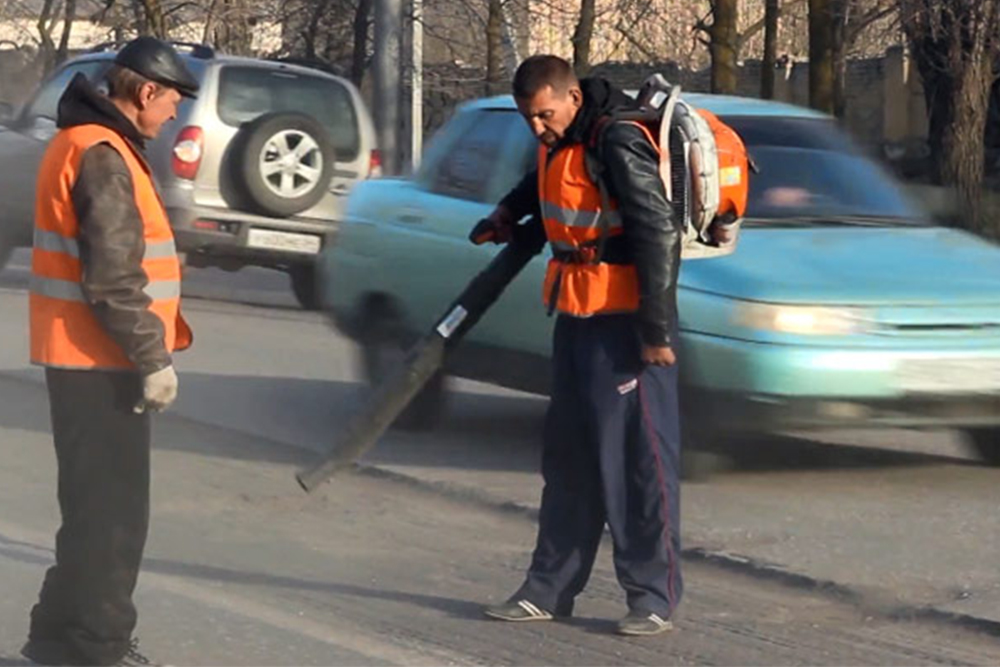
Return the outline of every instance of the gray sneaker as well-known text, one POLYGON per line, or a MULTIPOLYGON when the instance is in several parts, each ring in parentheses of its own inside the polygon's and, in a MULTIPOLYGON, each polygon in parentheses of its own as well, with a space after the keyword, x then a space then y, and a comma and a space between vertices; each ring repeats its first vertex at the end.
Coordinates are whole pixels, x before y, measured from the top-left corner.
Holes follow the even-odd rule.
POLYGON ((672 622, 654 613, 634 610, 628 613, 617 625, 618 634, 633 636, 647 636, 660 634, 672 630, 673 626, 672 622))
POLYGON ((548 621, 554 618, 552 613, 523 598, 514 598, 502 604, 486 607, 484 611, 485 615, 495 619, 512 622, 548 621))

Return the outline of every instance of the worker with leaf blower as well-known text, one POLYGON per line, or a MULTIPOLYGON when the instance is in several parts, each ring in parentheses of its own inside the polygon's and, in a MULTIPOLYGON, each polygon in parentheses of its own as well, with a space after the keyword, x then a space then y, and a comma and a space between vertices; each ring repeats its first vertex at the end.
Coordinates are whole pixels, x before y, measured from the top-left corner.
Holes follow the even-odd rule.
POLYGON ((505 602, 485 609, 487 616, 506 621, 542 621, 569 616, 591 573, 605 525, 610 526, 617 577, 626 594, 628 613, 616 626, 623 635, 656 635, 668 630, 683 591, 680 563, 679 471, 681 442, 677 355, 678 322, 676 288, 683 248, 721 249, 719 255, 731 251, 746 195, 746 155, 732 163, 712 144, 715 171, 725 171, 729 185, 742 178, 734 198, 716 197, 709 225, 692 224, 678 206, 680 191, 671 198, 669 173, 678 173, 678 163, 665 168, 667 145, 649 122, 641 122, 639 102, 599 78, 578 80, 568 62, 549 54, 525 59, 514 76, 513 92, 518 109, 539 141, 538 164, 469 235, 473 243, 505 243, 522 217, 535 215, 553 249, 542 291, 546 308, 557 315, 553 345, 553 384, 544 433, 542 471, 544 482, 536 546, 523 585, 505 602))

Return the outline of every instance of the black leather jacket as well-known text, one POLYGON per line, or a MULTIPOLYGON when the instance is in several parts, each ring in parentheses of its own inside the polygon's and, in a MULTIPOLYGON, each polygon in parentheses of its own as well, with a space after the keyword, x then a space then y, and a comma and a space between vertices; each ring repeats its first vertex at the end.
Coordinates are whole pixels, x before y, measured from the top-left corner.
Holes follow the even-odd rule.
MULTIPOLYGON (((644 344, 652 346, 671 346, 677 329, 676 283, 679 269, 682 231, 668 202, 658 171, 659 158, 655 148, 636 125, 625 123, 613 123, 602 130, 597 154, 604 164, 604 173, 609 194, 617 200, 623 222, 626 251, 637 270, 640 292, 640 305, 637 315, 639 334, 644 344)), ((583 79, 580 84, 584 94, 584 103, 557 150, 566 145, 586 142, 593 136, 597 120, 619 108, 631 106, 632 99, 602 79, 583 79)), ((540 215, 537 170, 532 170, 500 203, 518 220, 528 215, 540 215)))
MULTIPOLYGON (((135 199, 131 174, 122 156, 108 144, 97 144, 83 155, 71 196, 79 227, 79 240, 83 291, 97 320, 143 375, 152 373, 171 364, 171 356, 166 350, 164 324, 150 308, 151 300, 144 291, 149 279, 141 266, 145 250, 144 227, 135 199)), ((57 122, 59 127, 66 128, 86 124, 99 124, 120 134, 140 151, 144 148, 144 140, 135 127, 110 101, 91 86, 81 74, 72 81, 60 101, 57 122)))

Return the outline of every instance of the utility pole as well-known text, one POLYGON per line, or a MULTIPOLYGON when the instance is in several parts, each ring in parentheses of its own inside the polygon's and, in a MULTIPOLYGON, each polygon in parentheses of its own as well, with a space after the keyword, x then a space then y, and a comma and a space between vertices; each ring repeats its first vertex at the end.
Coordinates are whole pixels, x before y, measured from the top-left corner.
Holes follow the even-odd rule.
POLYGON ((404 77, 407 96, 403 121, 405 142, 403 146, 403 162, 412 172, 419 164, 422 151, 423 127, 423 37, 422 12, 423 0, 408 0, 408 8, 404 44, 404 77))
POLYGON ((400 66, 402 26, 402 0, 376 0, 375 9, 375 52, 374 63, 375 107, 374 112, 377 129, 377 136, 383 162, 383 170, 386 175, 397 175, 400 171, 399 131, 400 123, 400 66))

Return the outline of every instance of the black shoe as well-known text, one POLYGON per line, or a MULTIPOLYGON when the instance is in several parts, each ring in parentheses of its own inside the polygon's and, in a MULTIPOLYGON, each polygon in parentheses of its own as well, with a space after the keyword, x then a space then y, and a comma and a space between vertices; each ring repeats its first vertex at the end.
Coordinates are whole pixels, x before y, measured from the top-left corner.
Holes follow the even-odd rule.
POLYGON ((618 634, 633 636, 643 636, 656 635, 673 629, 673 624, 655 613, 633 610, 628 613, 617 625, 618 634))
POLYGON ((138 646, 138 639, 136 638, 131 640, 127 653, 114 665, 122 667, 168 667, 154 662, 139 651, 138 646))
POLYGON ((512 622, 547 621, 554 619, 553 613, 546 610, 523 598, 513 598, 502 604, 486 607, 484 611, 485 615, 495 619, 512 622))
POLYGON ((61 641, 29 639, 21 649, 21 655, 35 664, 52 666, 69 665, 75 664, 80 661, 75 659, 71 652, 61 641))

